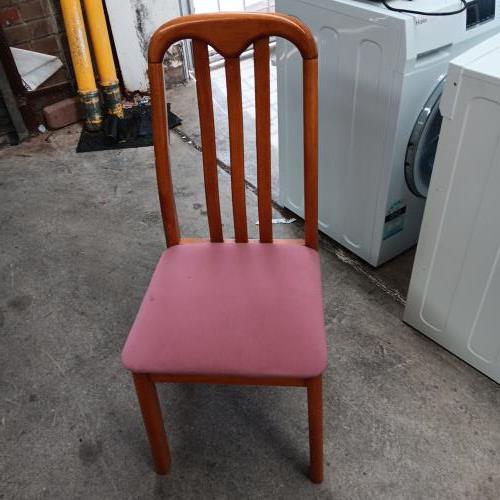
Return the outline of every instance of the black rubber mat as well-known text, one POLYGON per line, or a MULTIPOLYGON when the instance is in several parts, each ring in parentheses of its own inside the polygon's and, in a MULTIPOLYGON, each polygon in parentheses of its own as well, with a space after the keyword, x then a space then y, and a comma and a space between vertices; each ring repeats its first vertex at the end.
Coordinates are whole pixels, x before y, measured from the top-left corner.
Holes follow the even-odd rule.
MULTIPOLYGON (((102 130, 95 132, 89 132, 83 128, 76 150, 77 153, 90 152, 105 150, 132 148, 151 146, 153 145, 152 134, 151 113, 151 109, 150 105, 141 104, 125 110, 125 117, 121 120, 108 115, 105 119, 102 130)), ((175 113, 171 112, 169 103, 168 108, 168 123, 169 129, 181 125, 182 121, 175 113)))

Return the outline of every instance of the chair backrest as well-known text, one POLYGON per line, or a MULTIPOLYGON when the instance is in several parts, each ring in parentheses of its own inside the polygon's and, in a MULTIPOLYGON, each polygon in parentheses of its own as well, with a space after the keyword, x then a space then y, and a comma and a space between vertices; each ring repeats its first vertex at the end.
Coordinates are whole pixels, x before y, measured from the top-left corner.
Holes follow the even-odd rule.
POLYGON ((172 44, 183 39, 192 39, 201 132, 204 177, 210 241, 223 242, 218 183, 214 119, 208 49, 209 44, 225 59, 229 127, 232 201, 235 237, 236 242, 248 242, 245 196, 243 120, 240 69, 240 55, 252 42, 254 50, 256 123, 257 181, 260 243, 273 242, 272 225, 270 104, 269 51, 269 36, 277 36, 287 39, 297 47, 303 58, 304 177, 305 232, 304 239, 307 246, 318 249, 318 231, 317 114, 317 86, 318 72, 316 43, 309 29, 297 19, 280 14, 246 13, 217 13, 185 16, 166 22, 152 36, 149 48, 149 71, 152 106, 153 134, 159 195, 167 246, 181 243, 169 161, 167 119, 164 82, 163 61, 165 53, 172 44))

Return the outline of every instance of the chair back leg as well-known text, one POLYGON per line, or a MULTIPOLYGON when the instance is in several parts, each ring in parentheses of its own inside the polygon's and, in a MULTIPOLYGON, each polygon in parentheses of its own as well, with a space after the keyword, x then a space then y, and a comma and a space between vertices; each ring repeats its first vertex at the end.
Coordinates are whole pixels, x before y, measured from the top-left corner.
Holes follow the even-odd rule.
POLYGON ((151 449, 155 465, 155 469, 158 474, 164 475, 169 472, 171 461, 168 443, 164 427, 159 400, 155 385, 151 380, 147 374, 143 374, 133 373, 135 387, 151 449))
POLYGON ((307 380, 308 415, 309 423, 310 464, 310 478, 313 483, 321 483, 323 480, 323 418, 322 379, 322 374, 320 376, 307 380))

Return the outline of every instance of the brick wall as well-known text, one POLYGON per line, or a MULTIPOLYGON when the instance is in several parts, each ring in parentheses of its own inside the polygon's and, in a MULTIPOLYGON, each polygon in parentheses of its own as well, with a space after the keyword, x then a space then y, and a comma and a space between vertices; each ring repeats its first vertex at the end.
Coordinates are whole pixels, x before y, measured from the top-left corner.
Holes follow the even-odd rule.
POLYGON ((74 85, 71 67, 71 62, 58 0, 0 0, 0 24, 10 46, 16 47, 52 55, 59 57, 63 63, 63 67, 46 81, 40 88, 46 87, 59 83, 70 82, 74 85))

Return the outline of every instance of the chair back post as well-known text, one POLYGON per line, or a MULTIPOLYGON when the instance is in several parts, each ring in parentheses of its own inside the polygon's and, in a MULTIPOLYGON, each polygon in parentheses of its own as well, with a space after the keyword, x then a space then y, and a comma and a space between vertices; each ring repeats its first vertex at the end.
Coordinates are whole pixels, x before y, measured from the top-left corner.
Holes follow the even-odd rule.
POLYGON ((174 246, 180 242, 180 232, 179 228, 171 173, 168 140, 168 120, 164 86, 163 66, 162 62, 153 62, 149 61, 149 72, 151 99, 153 138, 156 174, 162 218, 167 247, 174 246))
POLYGON ((208 45, 212 46, 225 60, 227 86, 230 146, 232 203, 236 242, 248 242, 245 196, 242 99, 239 59, 241 54, 250 44, 254 44, 257 166, 257 180, 260 241, 267 244, 273 242, 272 231, 271 170, 269 56, 269 36, 282 37, 296 46, 303 59, 304 177, 305 227, 305 245, 314 249, 318 249, 318 123, 318 71, 316 43, 309 29, 298 19, 281 14, 247 13, 217 13, 185 16, 174 19, 161 26, 152 36, 149 48, 149 67, 155 159, 161 210, 168 247, 181 242, 175 203, 169 157, 166 103, 162 62, 165 54, 171 44, 184 39, 192 39, 200 119, 204 177, 210 240, 214 242, 223 242, 218 184, 214 121, 208 52, 208 45))
POLYGON ((304 59, 303 64, 303 106, 304 156, 304 171, 305 241, 306 245, 317 250, 318 248, 318 61, 317 57, 310 59, 304 59))

